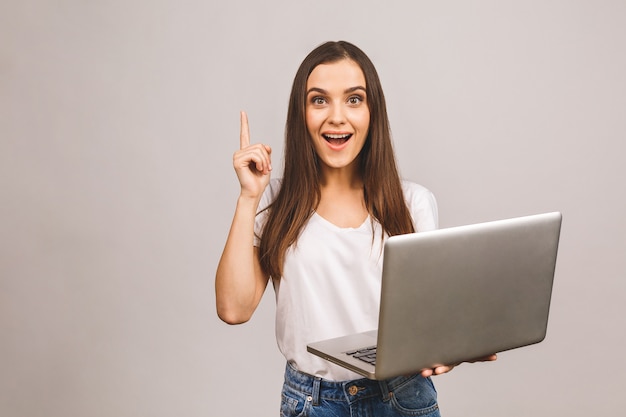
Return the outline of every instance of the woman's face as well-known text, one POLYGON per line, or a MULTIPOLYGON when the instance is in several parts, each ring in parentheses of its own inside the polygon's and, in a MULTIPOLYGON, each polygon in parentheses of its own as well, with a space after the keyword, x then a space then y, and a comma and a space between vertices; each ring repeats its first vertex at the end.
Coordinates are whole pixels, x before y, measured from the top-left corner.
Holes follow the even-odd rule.
POLYGON ((365 76, 357 63, 349 59, 344 59, 339 61, 327 64, 321 64, 314 68, 307 81, 306 90, 306 123, 308 131, 313 141, 317 154, 322 163, 322 168, 326 171, 335 169, 352 168, 356 167, 355 162, 367 138, 370 119, 370 113, 367 101, 367 94, 365 76))

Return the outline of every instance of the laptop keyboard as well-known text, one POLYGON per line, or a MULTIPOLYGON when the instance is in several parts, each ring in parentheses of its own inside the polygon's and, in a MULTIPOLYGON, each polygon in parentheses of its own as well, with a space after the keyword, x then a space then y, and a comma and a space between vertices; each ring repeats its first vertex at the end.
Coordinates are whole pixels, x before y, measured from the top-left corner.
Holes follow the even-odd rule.
POLYGON ((376 346, 370 346, 372 347, 363 348, 346 352, 346 354, 353 357, 361 360, 372 365, 376 365, 376 346))

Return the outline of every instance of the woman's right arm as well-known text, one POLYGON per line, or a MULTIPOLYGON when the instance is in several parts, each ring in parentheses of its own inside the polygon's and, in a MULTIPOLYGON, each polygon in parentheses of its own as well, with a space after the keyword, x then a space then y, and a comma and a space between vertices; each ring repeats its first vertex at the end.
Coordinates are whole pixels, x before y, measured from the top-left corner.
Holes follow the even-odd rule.
POLYGON ((241 120, 240 149, 234 154, 233 164, 241 186, 241 191, 237 203, 234 216, 224 249, 217 268, 215 284, 217 314, 225 323, 238 324, 248 321, 258 305, 270 279, 261 269, 257 249, 254 245, 254 224, 257 210, 262 194, 269 182, 271 169, 271 147, 260 144, 250 145, 250 141, 247 115, 242 111, 241 120))

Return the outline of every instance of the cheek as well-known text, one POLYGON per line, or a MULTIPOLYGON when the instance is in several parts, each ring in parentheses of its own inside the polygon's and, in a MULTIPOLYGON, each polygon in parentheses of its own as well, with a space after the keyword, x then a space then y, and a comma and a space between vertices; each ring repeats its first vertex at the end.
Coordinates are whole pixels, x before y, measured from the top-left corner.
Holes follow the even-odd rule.
POLYGON ((370 119, 370 115, 369 111, 367 111, 362 114, 361 114, 358 120, 359 128, 366 131, 369 129, 370 119))
POLYGON ((305 114, 305 119, 307 130, 311 133, 316 132, 319 128, 321 124, 320 119, 318 112, 310 111, 307 110, 305 114))

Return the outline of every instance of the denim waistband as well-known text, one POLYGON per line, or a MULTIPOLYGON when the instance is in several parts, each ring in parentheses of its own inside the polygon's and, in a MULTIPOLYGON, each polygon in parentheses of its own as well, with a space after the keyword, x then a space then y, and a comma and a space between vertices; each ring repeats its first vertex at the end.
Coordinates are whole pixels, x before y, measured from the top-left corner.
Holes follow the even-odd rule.
POLYGON ((291 363, 287 363, 285 374, 285 384, 290 387, 296 390, 310 395, 313 405, 318 405, 320 399, 331 400, 346 400, 351 403, 366 398, 377 396, 382 397, 383 401, 389 400, 391 392, 413 378, 420 377, 420 375, 404 376, 379 381, 371 380, 366 378, 347 381, 330 381, 301 372, 295 369, 291 363))

